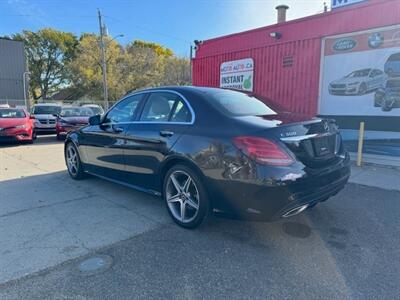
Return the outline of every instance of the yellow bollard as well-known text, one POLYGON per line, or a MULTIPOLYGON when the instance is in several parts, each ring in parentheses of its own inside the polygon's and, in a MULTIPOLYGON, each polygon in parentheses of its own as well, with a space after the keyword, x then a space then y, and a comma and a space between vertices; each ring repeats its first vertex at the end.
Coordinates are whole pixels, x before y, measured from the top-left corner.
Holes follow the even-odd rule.
POLYGON ((362 163, 362 158, 364 135, 365 124, 364 122, 360 122, 359 134, 358 147, 357 164, 358 167, 361 167, 362 163))

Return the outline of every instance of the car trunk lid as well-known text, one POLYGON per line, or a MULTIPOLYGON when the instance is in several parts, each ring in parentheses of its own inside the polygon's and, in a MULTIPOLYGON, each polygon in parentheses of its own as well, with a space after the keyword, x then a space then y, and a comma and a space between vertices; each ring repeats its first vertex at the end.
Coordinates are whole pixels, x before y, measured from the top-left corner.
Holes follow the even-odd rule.
POLYGON ((283 143, 298 160, 310 167, 319 167, 330 164, 339 158, 339 154, 341 147, 341 138, 336 124, 334 120, 316 118, 311 119, 304 116, 279 114, 271 116, 260 116, 240 117, 247 123, 257 124, 258 127, 264 127, 264 129, 260 130, 257 135, 262 135, 266 129, 269 133, 273 133, 277 140, 283 143))

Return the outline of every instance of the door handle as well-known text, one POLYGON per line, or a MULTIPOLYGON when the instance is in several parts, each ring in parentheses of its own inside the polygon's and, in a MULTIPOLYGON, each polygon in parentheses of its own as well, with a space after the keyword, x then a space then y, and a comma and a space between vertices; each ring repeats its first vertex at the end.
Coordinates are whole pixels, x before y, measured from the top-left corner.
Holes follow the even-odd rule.
POLYGON ((174 135, 174 132, 166 130, 162 130, 164 131, 160 131, 160 136, 166 137, 170 137, 174 135))
POLYGON ((125 130, 122 128, 117 126, 113 126, 112 128, 114 132, 119 133, 123 132, 125 130))

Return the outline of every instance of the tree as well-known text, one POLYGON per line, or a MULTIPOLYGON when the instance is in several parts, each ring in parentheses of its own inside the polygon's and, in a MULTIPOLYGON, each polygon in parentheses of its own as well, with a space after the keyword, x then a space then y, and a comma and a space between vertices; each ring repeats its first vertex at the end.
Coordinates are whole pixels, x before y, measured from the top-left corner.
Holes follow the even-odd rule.
POLYGON ((139 48, 148 48, 154 50, 157 55, 159 56, 168 57, 172 57, 174 54, 172 50, 156 43, 143 41, 141 40, 136 40, 131 43, 131 46, 139 48))
POLYGON ((70 83, 71 73, 67 66, 74 59, 75 51, 77 44, 77 38, 71 33, 59 31, 47 27, 36 32, 25 30, 20 34, 16 34, 11 37, 15 40, 23 41, 25 45, 25 49, 27 57, 30 74, 30 91, 34 99, 42 98, 46 99, 57 91, 62 87, 68 86, 70 83))
POLYGON ((191 77, 190 60, 186 58, 171 57, 166 60, 166 65, 165 65, 163 78, 162 85, 191 85, 191 77))
MULTIPOLYGON (((103 88, 101 60, 99 41, 99 36, 94 34, 83 34, 80 38, 74 61, 69 65, 73 73, 73 82, 75 86, 84 91, 87 96, 97 99, 103 98, 103 88)), ((124 48, 118 44, 118 42, 106 36, 104 40, 106 51, 107 75, 109 98, 112 101, 117 99, 125 93, 125 82, 121 70, 124 63, 124 48)))

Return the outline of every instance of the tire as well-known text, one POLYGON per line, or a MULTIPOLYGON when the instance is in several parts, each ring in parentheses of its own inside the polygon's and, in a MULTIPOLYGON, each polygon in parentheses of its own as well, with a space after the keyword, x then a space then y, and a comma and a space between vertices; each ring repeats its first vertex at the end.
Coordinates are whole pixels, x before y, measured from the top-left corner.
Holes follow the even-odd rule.
POLYGON ((175 223, 182 227, 190 229, 196 228, 205 221, 209 213, 210 201, 203 182, 198 174, 186 165, 178 164, 169 169, 164 178, 163 189, 163 199, 169 214, 175 223))
POLYGON ((79 180, 85 178, 86 174, 83 169, 82 163, 80 159, 78 151, 76 147, 72 142, 68 142, 65 148, 65 160, 67 167, 68 172, 71 178, 75 180, 79 180))
POLYGON ((37 135, 36 131, 33 131, 32 136, 32 140, 36 140, 37 139, 37 135))

